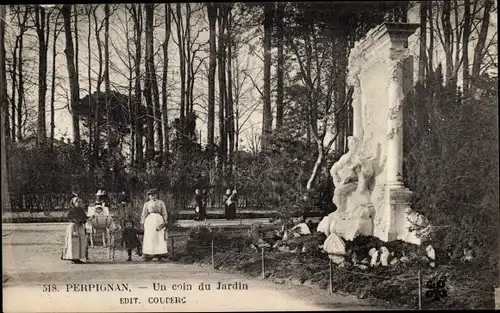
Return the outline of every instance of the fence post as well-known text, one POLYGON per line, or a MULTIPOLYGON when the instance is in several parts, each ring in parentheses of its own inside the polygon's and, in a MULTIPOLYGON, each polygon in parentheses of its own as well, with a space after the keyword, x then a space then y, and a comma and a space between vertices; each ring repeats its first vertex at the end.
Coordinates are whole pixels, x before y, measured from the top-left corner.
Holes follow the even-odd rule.
POLYGON ((212 262, 212 266, 215 270, 214 252, 214 242, 212 238, 211 245, 211 256, 212 262))
POLYGON ((172 254, 172 258, 175 254, 174 243, 174 237, 171 237, 171 242, 172 254))
POLYGON ((329 257, 329 293, 332 294, 333 294, 333 268, 332 261, 329 257))
POLYGON ((422 308, 422 303, 421 299, 422 295, 422 291, 421 276, 421 272, 419 269, 418 274, 418 286, 419 290, 418 301, 419 310, 423 309, 422 308))
POLYGON ((261 250, 261 257, 262 261, 261 259, 262 265, 261 265, 262 267, 262 279, 265 279, 265 254, 264 250, 265 252, 265 247, 262 247, 261 250))

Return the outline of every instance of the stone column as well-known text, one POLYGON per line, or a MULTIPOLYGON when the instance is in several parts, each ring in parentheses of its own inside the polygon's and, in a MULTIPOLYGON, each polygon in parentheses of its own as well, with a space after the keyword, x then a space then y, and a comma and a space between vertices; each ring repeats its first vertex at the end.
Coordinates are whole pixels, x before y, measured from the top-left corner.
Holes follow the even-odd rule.
POLYGON ((385 23, 386 28, 390 39, 389 74, 388 102, 389 112, 387 127, 387 178, 386 185, 389 187, 403 187, 402 177, 403 171, 403 109, 402 102, 404 98, 403 84, 404 86, 403 75, 404 61, 409 56, 408 45, 408 38, 419 26, 418 24, 394 23, 385 23))
POLYGON ((386 184, 389 186, 403 186, 402 179, 402 156, 401 144, 403 139, 402 132, 403 109, 401 104, 403 99, 402 84, 402 75, 403 67, 401 57, 405 54, 399 53, 396 55, 392 55, 389 64, 389 74, 390 72, 388 91, 389 111, 387 123, 387 180, 386 184))
POLYGON ((387 128, 386 169, 386 193, 387 209, 386 213, 387 223, 386 233, 384 237, 389 241, 397 239, 407 232, 405 229, 407 223, 403 223, 405 216, 405 210, 408 206, 408 202, 411 192, 405 188, 402 178, 403 172, 403 113, 404 87, 403 72, 405 59, 409 57, 408 44, 408 38, 419 26, 418 24, 394 23, 384 23, 390 40, 388 87, 388 111, 387 128))

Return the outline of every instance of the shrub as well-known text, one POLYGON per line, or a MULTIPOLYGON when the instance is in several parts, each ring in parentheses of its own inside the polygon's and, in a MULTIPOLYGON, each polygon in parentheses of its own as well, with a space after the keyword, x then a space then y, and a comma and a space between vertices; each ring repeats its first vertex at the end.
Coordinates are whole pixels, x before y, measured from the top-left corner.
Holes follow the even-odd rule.
POLYGON ((471 95, 465 96, 452 87, 444 87, 439 80, 425 87, 418 86, 408 100, 405 119, 405 169, 406 184, 415 194, 411 204, 414 209, 425 216, 433 227, 429 235, 423 238, 425 244, 431 243, 436 250, 448 251, 453 259, 458 260, 462 257, 464 248, 472 247, 478 261, 484 266, 491 268, 496 266, 498 256, 499 206, 498 172, 499 168, 498 133, 497 79, 485 76, 479 89, 492 91, 478 98, 471 95))

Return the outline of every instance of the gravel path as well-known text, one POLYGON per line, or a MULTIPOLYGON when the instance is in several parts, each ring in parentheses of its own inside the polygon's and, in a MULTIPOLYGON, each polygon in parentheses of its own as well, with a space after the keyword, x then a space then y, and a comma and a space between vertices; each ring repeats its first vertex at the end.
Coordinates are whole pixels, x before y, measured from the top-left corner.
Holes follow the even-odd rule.
POLYGON ((284 310, 288 311, 301 310, 365 310, 382 309, 370 305, 367 301, 360 300, 350 296, 337 294, 329 295, 324 291, 305 286, 277 285, 269 282, 199 266, 157 262, 145 263, 138 256, 131 262, 125 262, 126 257, 124 251, 117 251, 115 263, 108 261, 105 256, 106 250, 101 247, 90 250, 91 264, 73 265, 60 259, 61 244, 64 233, 65 224, 3 224, 3 272, 7 279, 3 286, 3 312, 105 312, 144 311, 225 311, 284 310), (87 288, 91 284, 95 289, 98 284, 120 285, 122 291, 98 291, 88 292, 75 290, 87 288), (218 283, 246 286, 247 290, 217 290, 218 283), (42 292, 45 284, 56 285, 58 291, 42 292), (201 283, 205 286, 210 284, 211 290, 198 290, 201 283), (162 290, 154 291, 154 285, 162 290))

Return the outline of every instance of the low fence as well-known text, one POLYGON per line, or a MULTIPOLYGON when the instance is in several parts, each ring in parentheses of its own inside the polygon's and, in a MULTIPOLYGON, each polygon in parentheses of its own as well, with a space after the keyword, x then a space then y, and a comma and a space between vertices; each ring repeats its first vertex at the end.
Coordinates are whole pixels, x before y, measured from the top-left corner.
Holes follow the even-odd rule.
MULTIPOLYGON (((33 194, 11 195, 11 212, 35 212, 58 211, 67 210, 71 199, 74 195, 67 193, 55 193, 51 194, 33 194)), ((244 195, 238 195, 236 203, 238 208, 244 209, 246 208, 259 209, 258 204, 255 197, 243 194, 244 195)), ((176 199, 173 199, 181 209, 193 209, 195 205, 194 202, 194 194, 176 194, 176 199)), ((223 198, 223 193, 210 193, 207 198, 207 209, 219 209, 224 207, 223 198)), ((92 203, 95 198, 95 194, 87 193, 79 193, 79 196, 87 202, 92 203)), ((118 194, 109 193, 110 202, 113 207, 119 205, 118 194)), ((160 199, 168 203, 173 201, 165 201, 168 197, 165 193, 160 193, 160 199)), ((146 201, 145 195, 135 195, 135 202, 142 197, 146 201)))
MULTIPOLYGON (((417 296, 414 308, 420 310, 434 308, 433 302, 441 302, 446 301, 451 297, 460 297, 465 292, 473 292, 485 295, 490 295, 495 291, 468 288, 461 286, 449 286, 448 278, 445 276, 436 276, 437 271, 430 268, 422 268, 416 273, 399 274, 398 283, 412 288, 417 296)), ((336 293, 337 287, 334 283, 334 278, 341 272, 348 274, 352 277, 342 282, 346 284, 353 279, 364 277, 371 277, 379 279, 381 281, 393 279, 395 277, 368 273, 361 270, 342 268, 338 266, 329 258, 325 258, 324 261, 328 266, 328 270, 321 271, 314 274, 314 276, 323 275, 323 278, 328 278, 328 285, 327 289, 330 294, 336 293)), ((261 279, 268 279, 273 266, 284 261, 283 256, 287 253, 274 251, 270 247, 256 246, 250 257, 247 252, 243 257, 253 264, 259 264, 261 279)), ((227 255, 227 249, 223 247, 218 247, 215 240, 211 239, 206 244, 190 245, 191 248, 202 250, 210 255, 209 265, 214 269, 221 269, 221 265, 230 263, 234 260, 241 259, 240 252, 233 250, 231 255, 227 255)), ((188 234, 169 236, 169 253, 175 261, 175 255, 182 254, 189 254, 190 252, 186 250, 188 234)), ((286 261, 287 265, 306 266, 308 265, 300 262, 286 261)), ((240 228, 232 230, 234 232, 248 231, 248 228, 244 229, 240 228)), ((210 229, 211 233, 215 229, 206 224, 210 229)), ((212 234, 217 237, 217 232, 212 234)))

